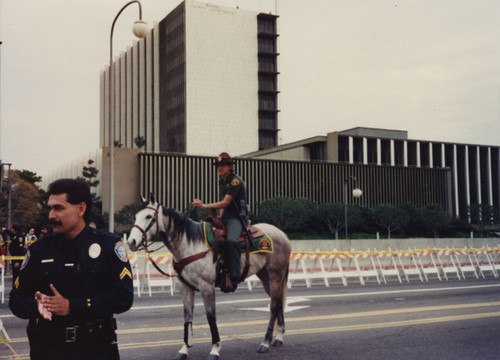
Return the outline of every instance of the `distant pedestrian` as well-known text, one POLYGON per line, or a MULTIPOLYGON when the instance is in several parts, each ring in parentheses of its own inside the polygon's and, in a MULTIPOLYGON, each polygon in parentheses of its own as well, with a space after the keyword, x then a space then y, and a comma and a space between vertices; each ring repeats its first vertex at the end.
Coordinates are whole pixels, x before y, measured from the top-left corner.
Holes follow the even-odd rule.
MULTIPOLYGON (((25 237, 19 224, 15 223, 11 226, 11 231, 5 229, 4 234, 7 234, 10 238, 10 243, 8 247, 9 252, 10 256, 18 257, 22 257, 26 254, 25 247, 25 237)), ((15 260, 11 260, 13 278, 12 280, 14 284, 19 274, 23 260, 21 259, 17 259, 15 260)))
POLYGON ((31 227, 27 235, 26 236, 26 247, 28 247, 37 240, 37 238, 35 234, 35 229, 31 227))
POLYGON ((52 230, 50 226, 48 225, 44 225, 41 230, 41 232, 39 236, 39 238, 43 238, 42 237, 47 235, 52 232, 52 230))
POLYGON ((1 234, 0 232, 0 255, 4 256, 6 255, 7 243, 2 234, 3 232, 3 230, 1 234))

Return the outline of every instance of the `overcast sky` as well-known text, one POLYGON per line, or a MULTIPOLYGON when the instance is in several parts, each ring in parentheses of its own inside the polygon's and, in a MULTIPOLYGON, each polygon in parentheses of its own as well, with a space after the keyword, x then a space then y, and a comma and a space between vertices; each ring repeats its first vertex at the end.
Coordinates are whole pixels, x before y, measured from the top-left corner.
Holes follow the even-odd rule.
MULTIPOLYGON (((279 122, 281 144, 358 126, 407 130, 411 139, 431 140, 500 146, 500 0, 282 0, 277 2, 279 41, 279 122)), ((109 33, 113 18, 127 1, 111 0, 0 0, 1 81, 0 96, 0 160, 12 163, 14 169, 28 169, 41 174, 99 147, 99 74, 109 60, 109 33)), ((134 41, 130 26, 137 17, 137 6, 131 5, 120 17, 115 28, 114 49, 116 55, 134 41)), ((165 17, 181 0, 142 0, 143 19, 151 25, 165 17)), ((275 13, 276 0, 202 0, 209 3, 275 13)))

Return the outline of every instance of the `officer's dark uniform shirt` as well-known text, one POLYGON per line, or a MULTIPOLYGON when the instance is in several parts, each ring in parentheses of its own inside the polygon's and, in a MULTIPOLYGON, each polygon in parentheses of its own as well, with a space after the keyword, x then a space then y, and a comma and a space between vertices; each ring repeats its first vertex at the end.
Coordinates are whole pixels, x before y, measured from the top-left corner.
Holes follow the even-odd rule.
MULTIPOLYGON (((60 235, 54 234, 47 235, 33 244, 28 251, 27 257, 22 266, 19 278, 15 283, 10 296, 9 305, 13 313, 18 317, 30 320, 27 330, 30 344, 32 358, 38 352, 45 353, 39 346, 67 349, 68 339, 71 344, 73 334, 68 334, 68 327, 79 326, 75 344, 85 339, 89 342, 78 351, 85 351, 94 341, 87 332, 92 332, 95 324, 103 325, 107 332, 102 338, 115 334, 114 328, 110 328, 113 314, 125 312, 133 305, 133 285, 131 269, 126 252, 119 237, 113 234, 86 227, 75 239, 69 240, 60 235), (52 316, 52 321, 46 321, 39 314, 35 297, 37 291, 52 296, 53 294, 49 287, 52 283, 61 295, 69 300, 70 313, 66 316, 52 316)), ((82 359, 89 355, 81 353, 82 359)))
POLYGON ((18 232, 14 235, 11 231, 6 232, 11 236, 11 241, 9 247, 9 251, 11 256, 24 256, 25 254, 24 241, 24 235, 22 232, 18 232))
MULTIPOLYGON (((25 238, 23 233, 19 231, 15 234, 10 231, 5 231, 11 238, 9 246, 9 252, 11 256, 15 256, 17 257, 25 255, 25 242, 24 240, 25 238)), ((12 273, 13 277, 14 282, 18 277, 22 261, 23 260, 10 260, 13 267, 12 273)))
POLYGON ((234 199, 224 210, 222 216, 222 220, 224 221, 230 218, 239 218, 239 207, 242 201, 246 203, 247 199, 246 194, 246 186, 243 180, 237 175, 232 171, 231 172, 227 179, 220 177, 219 182, 219 190, 221 201, 227 195, 231 195, 234 199), (236 203, 238 207, 235 206, 235 202, 236 203))

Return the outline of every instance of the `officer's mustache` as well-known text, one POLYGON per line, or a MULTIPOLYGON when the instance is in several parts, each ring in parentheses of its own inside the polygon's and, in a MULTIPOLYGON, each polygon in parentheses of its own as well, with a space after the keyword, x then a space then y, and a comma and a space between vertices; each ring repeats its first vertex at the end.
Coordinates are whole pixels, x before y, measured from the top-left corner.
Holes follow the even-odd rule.
POLYGON ((49 223, 53 225, 57 225, 62 226, 62 222, 55 219, 51 219, 50 218, 49 223))

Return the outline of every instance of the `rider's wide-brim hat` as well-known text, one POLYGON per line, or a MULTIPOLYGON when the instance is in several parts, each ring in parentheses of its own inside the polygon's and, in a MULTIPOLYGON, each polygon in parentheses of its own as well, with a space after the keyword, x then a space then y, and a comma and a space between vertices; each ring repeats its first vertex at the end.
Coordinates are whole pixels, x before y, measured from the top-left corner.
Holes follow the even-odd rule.
POLYGON ((215 162, 216 167, 217 166, 222 165, 230 165, 234 164, 234 162, 230 155, 228 153, 224 152, 222 152, 217 158, 215 162))

